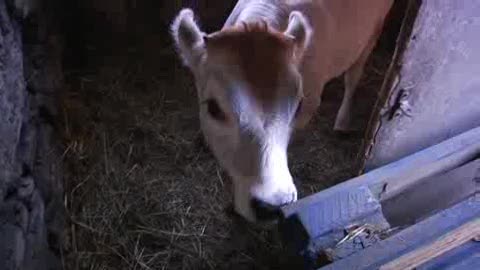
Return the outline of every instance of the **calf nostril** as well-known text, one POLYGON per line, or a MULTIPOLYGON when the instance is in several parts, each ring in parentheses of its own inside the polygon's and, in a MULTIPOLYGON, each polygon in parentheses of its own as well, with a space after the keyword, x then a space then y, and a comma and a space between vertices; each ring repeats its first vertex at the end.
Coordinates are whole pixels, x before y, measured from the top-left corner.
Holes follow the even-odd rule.
POLYGON ((280 217, 280 213, 281 215, 280 209, 281 205, 274 205, 258 199, 254 198, 251 201, 251 205, 257 219, 263 221, 272 220, 280 217))

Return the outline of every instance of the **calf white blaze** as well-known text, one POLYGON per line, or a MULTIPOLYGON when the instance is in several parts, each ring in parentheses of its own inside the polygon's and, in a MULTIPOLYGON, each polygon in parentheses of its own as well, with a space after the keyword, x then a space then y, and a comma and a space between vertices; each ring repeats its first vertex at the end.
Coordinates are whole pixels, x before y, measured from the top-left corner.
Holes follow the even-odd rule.
POLYGON ((355 0, 279 1, 260 1, 240 0, 221 31, 210 34, 203 33, 195 22, 193 12, 188 9, 183 9, 175 19, 171 28, 176 47, 184 63, 194 74, 200 106, 200 121, 203 134, 212 151, 221 165, 233 179, 235 210, 247 219, 253 221, 276 216, 279 207, 297 200, 297 191, 288 167, 287 150, 293 128, 306 125, 319 104, 323 86, 328 80, 346 71, 346 85, 345 96, 334 128, 346 131, 349 127, 349 117, 352 95, 363 69, 364 64, 377 38, 385 16, 391 4, 391 0, 372 0, 367 7, 355 0))

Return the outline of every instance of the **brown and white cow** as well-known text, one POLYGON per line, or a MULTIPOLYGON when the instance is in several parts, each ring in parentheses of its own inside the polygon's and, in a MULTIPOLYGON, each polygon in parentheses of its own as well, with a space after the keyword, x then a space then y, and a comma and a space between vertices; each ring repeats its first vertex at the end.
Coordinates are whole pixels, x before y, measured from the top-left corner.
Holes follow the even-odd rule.
POLYGON ((384 20, 394 0, 240 0, 220 31, 210 34, 203 33, 195 22, 193 12, 188 9, 181 10, 171 27, 176 47, 185 64, 194 73, 200 106, 200 120, 203 133, 216 158, 231 176, 234 186, 234 205, 237 212, 250 221, 257 221, 274 215, 280 206, 297 201, 297 191, 288 167, 287 149, 293 129, 306 125, 319 105, 324 85, 331 79, 345 73, 345 94, 335 122, 335 130, 349 131, 352 98, 366 61, 374 46, 382 29, 384 20))

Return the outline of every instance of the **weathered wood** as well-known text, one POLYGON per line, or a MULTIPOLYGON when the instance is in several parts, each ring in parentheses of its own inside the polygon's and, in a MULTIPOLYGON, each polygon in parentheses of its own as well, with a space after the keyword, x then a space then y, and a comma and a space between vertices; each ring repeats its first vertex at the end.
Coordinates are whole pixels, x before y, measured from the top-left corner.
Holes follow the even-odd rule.
MULTIPOLYGON (((480 200, 474 196, 450 208, 445 210, 401 231, 394 235, 374 245, 369 248, 352 255, 342 260, 337 261, 319 269, 326 270, 342 270, 346 269, 353 270, 376 269, 397 258, 429 243, 433 243, 440 237, 449 233, 454 229, 474 220, 477 220, 480 215, 480 200)), ((451 256, 456 257, 449 252, 444 254, 444 261, 434 259, 428 263, 430 269, 439 269, 438 263, 442 263, 446 260, 448 261, 451 256)), ((456 260, 450 263, 453 265, 461 263, 461 260, 456 260)), ((457 269, 452 267, 451 269, 457 269)))
POLYGON ((417 268, 417 270, 433 270, 444 269, 467 270, 480 269, 480 256, 477 255, 480 254, 480 243, 473 241, 469 241, 448 252, 425 263, 417 268))
MULTIPOLYGON (((388 229, 390 226, 383 216, 381 205, 372 195, 369 189, 365 187, 356 189, 346 190, 334 194, 313 205, 308 208, 301 209, 294 215, 286 219, 281 221, 280 225, 284 241, 292 252, 298 254, 304 258, 307 264, 314 264, 319 251, 334 246, 345 236, 345 230, 349 225, 356 224, 369 224, 381 230, 388 229)), ((344 245, 334 251, 336 257, 342 257, 347 256, 359 249, 362 249, 369 245, 366 240, 362 245, 344 245)))
MULTIPOLYGON (((359 200, 358 209, 353 209, 337 203, 331 198, 340 198, 349 194, 356 194, 360 192, 369 193, 370 203, 381 204, 386 203, 398 197, 392 197, 388 192, 388 187, 390 183, 407 180, 408 185, 402 186, 402 189, 394 189, 397 193, 409 188, 414 188, 425 181, 430 177, 434 178, 444 173, 455 169, 479 156, 480 152, 480 128, 477 128, 430 148, 424 150, 411 156, 368 173, 301 200, 282 209, 283 219, 280 224, 281 233, 285 236, 284 241, 291 252, 299 257, 303 257, 307 264, 313 265, 315 258, 322 249, 334 246, 335 241, 344 236, 340 233, 350 223, 359 223, 382 224, 381 220, 385 220, 384 216, 394 217, 402 214, 395 207, 388 209, 377 208, 382 210, 378 212, 372 210, 364 200, 359 200), (343 215, 325 215, 325 209, 331 209, 332 213, 338 212, 343 215), (342 217, 351 217, 350 222, 342 217), (362 208, 362 211, 355 211, 362 208), (385 212, 391 210, 392 213, 385 212), (363 219, 359 217, 363 215, 363 219)), ((476 191, 473 189, 460 191, 456 195, 452 192, 452 198, 446 198, 446 206, 457 201, 464 195, 468 196, 476 191)), ((421 213, 414 213, 415 205, 408 217, 416 217, 429 214, 437 209, 432 209, 427 205, 422 205, 417 209, 421 213)), ((468 168, 472 171, 477 164, 475 163, 468 168)), ((474 175, 469 180, 473 181, 474 175)), ((457 188, 462 188, 460 184, 457 188)), ((461 182, 467 183, 467 180, 461 182)))
POLYGON ((404 189, 418 181, 434 175, 449 171, 476 158, 480 153, 480 126, 448 140, 395 162, 350 180, 318 193, 302 199, 295 203, 287 206, 282 209, 283 217, 288 217, 303 209, 309 208, 311 206, 338 192, 361 187, 366 186, 370 188, 374 197, 384 200, 389 198, 398 191, 404 189), (392 184, 397 188, 391 190, 387 187, 392 184), (404 182, 409 184, 404 185, 394 182, 404 182))
POLYGON ((382 114, 385 110, 384 107, 390 97, 392 89, 398 80, 398 76, 401 65, 401 60, 410 40, 411 34, 421 2, 420 0, 409 0, 406 9, 397 39, 394 54, 386 73, 370 118, 366 130, 365 138, 362 144, 360 152, 364 154, 361 157, 361 168, 360 173, 363 173, 365 165, 374 145, 375 136, 381 126, 381 121, 382 114))
POLYGON ((477 73, 480 68, 480 54, 478 50, 480 43, 478 36, 480 2, 473 0, 457 1, 440 0, 422 2, 412 33, 408 40, 407 48, 402 57, 395 64, 396 72, 390 73, 386 80, 392 81, 391 86, 385 86, 384 91, 388 92, 387 97, 382 99, 381 109, 376 111, 376 125, 372 126, 366 143, 371 148, 367 154, 366 171, 377 168, 445 140, 472 128, 480 126, 480 78, 477 73))
POLYGON ((470 241, 476 236, 480 235, 480 218, 468 223, 453 231, 448 233, 434 242, 404 255, 399 258, 387 263, 380 267, 380 270, 409 270, 414 269, 428 261, 445 253, 463 244, 468 241, 470 241))
POLYGON ((382 201, 382 208, 385 216, 392 226, 403 226, 413 224, 424 218, 432 213, 449 207, 473 195, 479 187, 476 179, 480 176, 480 158, 474 161, 446 173, 432 176, 422 180, 408 188, 399 195, 387 200, 382 201))

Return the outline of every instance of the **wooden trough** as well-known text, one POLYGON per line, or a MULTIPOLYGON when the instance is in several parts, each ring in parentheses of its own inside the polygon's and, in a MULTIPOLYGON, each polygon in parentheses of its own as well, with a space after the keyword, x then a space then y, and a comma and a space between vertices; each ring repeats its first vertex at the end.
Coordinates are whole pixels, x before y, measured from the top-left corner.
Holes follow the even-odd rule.
MULTIPOLYGON (((476 226, 475 230, 469 230, 469 240, 479 235, 480 199, 478 192, 480 188, 480 128, 476 128, 456 137, 331 188, 311 196, 283 209, 284 219, 281 223, 280 228, 284 242, 305 268, 315 268, 322 258, 335 262, 324 269, 374 269, 410 251, 420 248, 455 229, 469 222, 477 222, 470 226, 476 226), (351 239, 345 238, 363 226, 364 231, 351 239), (439 214, 430 217, 434 212, 439 214)), ((478 242, 472 249, 478 250, 478 242)), ((462 246, 468 243, 459 242, 462 246)))
POLYGON ((480 58, 478 34, 480 3, 472 1, 410 1, 397 42, 397 49, 384 82, 376 108, 369 125, 365 142, 363 161, 365 174, 321 192, 305 198, 282 209, 283 218, 279 226, 283 240, 297 264, 306 269, 411 269, 480 269, 479 249, 480 213, 480 80, 475 74, 480 70, 480 58))

